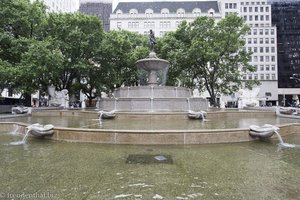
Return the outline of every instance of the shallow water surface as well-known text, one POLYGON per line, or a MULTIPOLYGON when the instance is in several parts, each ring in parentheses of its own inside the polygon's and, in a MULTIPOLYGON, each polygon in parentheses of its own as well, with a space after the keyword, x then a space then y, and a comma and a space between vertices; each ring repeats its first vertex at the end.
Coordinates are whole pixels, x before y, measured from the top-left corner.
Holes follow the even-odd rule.
MULTIPOLYGON (((280 200, 299 199, 300 193, 300 148, 279 148, 276 140, 231 144, 162 146, 134 145, 114 145, 92 144, 58 142, 38 139, 30 137, 25 145, 12 146, 10 142, 22 140, 22 135, 12 135, 1 132, 0 137, 0 191, 6 200, 13 195, 19 194, 30 195, 46 195, 46 199, 101 199, 105 200, 114 199, 195 199, 240 199, 265 199, 280 200), (126 162, 128 155, 143 155, 163 156, 168 154, 172 159, 173 163, 163 163, 139 164, 126 162)), ((300 144, 300 134, 295 134, 284 138, 285 142, 296 144, 300 144)))
POLYGON ((100 125, 99 119, 95 118, 94 119, 81 117, 53 116, 35 116, 21 117, 5 119, 0 120, 1 121, 7 121, 22 122, 30 124, 38 123, 43 124, 53 124, 54 126, 63 127, 86 128, 94 128, 126 130, 184 130, 207 129, 249 128, 250 125, 260 125, 269 124, 276 125, 288 123, 300 123, 300 119, 281 118, 274 116, 262 116, 258 115, 254 117, 240 117, 234 116, 211 119, 201 120, 191 120, 179 118, 170 118, 162 116, 161 118, 154 118, 150 115, 145 117, 140 117, 130 116, 126 118, 107 119, 103 119, 100 125))

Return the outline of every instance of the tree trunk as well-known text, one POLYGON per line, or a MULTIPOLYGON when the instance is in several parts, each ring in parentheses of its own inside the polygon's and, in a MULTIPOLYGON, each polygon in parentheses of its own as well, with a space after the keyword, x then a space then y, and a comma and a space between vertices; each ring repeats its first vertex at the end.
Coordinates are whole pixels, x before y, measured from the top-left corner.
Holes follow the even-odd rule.
POLYGON ((24 106, 31 107, 31 94, 25 93, 24 96, 24 106))

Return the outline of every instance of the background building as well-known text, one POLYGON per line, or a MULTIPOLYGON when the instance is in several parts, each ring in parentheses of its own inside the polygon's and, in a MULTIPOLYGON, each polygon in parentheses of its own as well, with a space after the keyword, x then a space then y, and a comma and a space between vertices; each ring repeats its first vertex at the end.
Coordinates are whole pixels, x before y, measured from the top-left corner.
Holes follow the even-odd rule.
POLYGON ((259 105, 276 105, 278 98, 277 56, 277 48, 276 27, 272 25, 271 18, 271 5, 265 0, 220 0, 222 16, 223 17, 231 13, 236 13, 244 18, 246 23, 250 26, 251 30, 245 38, 246 42, 245 47, 246 50, 253 53, 250 62, 250 64, 256 67, 256 71, 253 73, 243 73, 243 80, 250 80, 255 79, 261 82, 258 92, 259 105))
MULTIPOLYGON (((78 11, 79 7, 79 0, 42 0, 47 7, 47 11, 50 12, 74 12, 78 11)), ((31 2, 35 1, 36 0, 31 0, 31 2)))
POLYGON ((273 1, 272 8, 272 20, 273 24, 277 26, 278 56, 278 77, 279 97, 279 101, 280 105, 292 105, 295 103, 299 104, 300 86, 300 1, 282 1, 273 1))
POLYGON ((132 1, 128 2, 119 2, 116 6, 113 12, 110 16, 111 30, 123 29, 143 34, 149 34, 149 30, 151 29, 155 32, 156 36, 163 36, 167 32, 176 30, 181 21, 185 20, 189 22, 193 21, 196 17, 201 16, 210 16, 220 20, 221 16, 219 8, 219 5, 217 1, 163 1, 141 2, 135 2, 132 1))
POLYGON ((86 14, 91 15, 97 16, 102 22, 104 30, 105 31, 109 31, 110 29, 110 15, 112 12, 112 0, 81 0, 80 3, 79 11, 86 14))

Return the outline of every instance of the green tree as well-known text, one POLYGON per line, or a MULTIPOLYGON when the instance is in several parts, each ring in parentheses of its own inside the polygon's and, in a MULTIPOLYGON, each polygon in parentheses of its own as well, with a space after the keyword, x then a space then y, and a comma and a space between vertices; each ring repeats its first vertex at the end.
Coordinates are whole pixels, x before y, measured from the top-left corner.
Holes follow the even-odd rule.
POLYGON ((29 92, 33 90, 29 84, 27 88, 23 87, 24 84, 18 75, 19 75, 23 72, 18 71, 18 67, 20 63, 22 58, 22 54, 27 51, 31 42, 37 38, 40 32, 39 26, 42 22, 46 16, 45 7, 41 2, 37 1, 32 3, 28 0, 16 0, 12 1, 8 0, 0 0, 0 63, 2 70, 4 70, 5 75, 4 80, 1 76, 0 84, 1 84, 0 88, 7 87, 5 88, 13 89, 16 91, 22 92, 27 101, 30 102, 30 94, 29 92))
MULTIPOLYGON (((244 82, 242 79, 242 72, 254 72, 255 68, 248 63, 250 58, 251 53, 243 50, 245 43, 244 37, 250 30, 242 18, 235 15, 229 15, 220 21, 207 17, 200 17, 191 23, 182 23, 176 31, 167 34, 160 45, 160 52, 167 52, 163 55, 171 60, 172 64, 171 70, 176 75, 180 74, 179 76, 185 85, 201 90, 205 89, 209 92, 213 106, 218 106, 217 99, 221 94, 229 95, 239 90, 242 86, 244 82)), ((245 81, 247 88, 258 83, 257 81, 245 81)))
POLYGON ((147 37, 143 36, 139 34, 123 30, 118 31, 111 31, 107 33, 102 47, 102 54, 104 61, 110 68, 112 77, 111 77, 113 81, 115 86, 119 87, 123 84, 129 86, 137 84, 138 80, 137 73, 137 69, 135 63, 138 59, 145 58, 148 52, 147 44, 147 37))
POLYGON ((58 90, 67 89, 70 94, 79 94, 79 90, 83 89, 85 93, 85 84, 81 85, 81 79, 86 78, 93 68, 93 63, 103 38, 103 31, 101 23, 97 17, 85 15, 80 13, 71 14, 69 13, 65 14, 61 13, 50 13, 47 21, 44 25, 44 32, 43 30, 44 37, 52 41, 52 43, 60 53, 63 59, 61 64, 55 68, 55 72, 51 73, 55 75, 51 81, 51 82, 58 90))
POLYGON ((56 48, 55 43, 51 40, 44 40, 42 41, 34 40, 29 47, 27 52, 23 53, 21 63, 19 64, 17 72, 19 72, 18 76, 23 83, 23 87, 20 87, 21 90, 26 90, 26 86, 30 85, 31 91, 28 92, 34 93, 37 90, 41 91, 42 95, 46 95, 47 87, 55 82, 56 78, 60 75, 57 69, 60 68, 63 63, 63 56, 60 51, 56 48))

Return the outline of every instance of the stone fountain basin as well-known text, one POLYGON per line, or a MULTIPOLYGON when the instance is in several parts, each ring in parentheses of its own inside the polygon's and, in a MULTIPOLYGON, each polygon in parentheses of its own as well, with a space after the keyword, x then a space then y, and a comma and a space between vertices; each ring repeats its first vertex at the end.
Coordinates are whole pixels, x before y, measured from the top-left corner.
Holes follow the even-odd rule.
POLYGON ((155 71, 164 70, 168 68, 169 64, 170 63, 166 60, 155 58, 148 58, 146 59, 142 59, 136 62, 136 66, 139 68, 143 69, 149 72, 151 71, 155 71))
MULTIPOLYGON (((64 141, 96 143, 115 144, 158 144, 162 145, 169 144, 196 144, 219 143, 228 143, 252 141, 258 139, 249 136, 249 123, 243 124, 238 123, 239 127, 234 128, 210 129, 197 128, 197 123, 198 126, 216 122, 220 123, 224 121, 224 117, 235 117, 235 122, 242 118, 251 116, 262 123, 270 117, 276 118, 275 112, 263 112, 235 111, 231 112, 208 112, 208 122, 202 122, 198 120, 187 120, 187 113, 135 113, 118 113, 115 121, 111 120, 103 121, 103 128, 87 128, 84 123, 81 127, 64 126, 53 123, 55 126, 53 135, 44 137, 48 139, 64 141), (140 118, 146 119, 143 123, 146 126, 157 123, 163 123, 167 121, 173 121, 172 129, 139 129, 141 128, 134 129, 132 122, 140 118), (131 127, 131 129, 118 129, 115 125, 125 120, 130 123, 126 125, 131 127), (184 123, 193 123, 195 127, 187 127, 179 129, 184 123), (106 122, 110 128, 105 128, 106 122)), ((77 119, 75 125, 80 125, 85 119, 92 123, 98 124, 96 111, 90 111, 56 110, 54 111, 46 110, 44 111, 34 111, 32 116, 35 117, 34 121, 38 119, 42 120, 43 116, 51 117, 46 121, 50 124, 49 120, 55 120, 59 122, 66 120, 77 119)), ((18 117, 13 120, 6 120, 0 123, 0 129, 3 131, 10 131, 16 126, 20 127, 20 131, 24 133, 26 126, 33 122, 25 118, 18 117), (21 118, 26 121, 21 122, 21 118)), ((300 123, 292 123, 286 119, 279 119, 284 121, 280 121, 280 134, 283 136, 299 133, 300 127, 300 123)))

